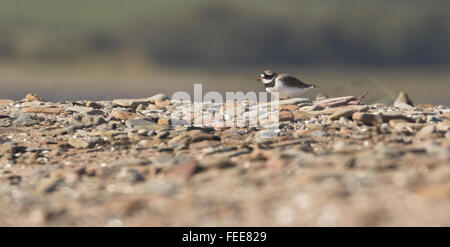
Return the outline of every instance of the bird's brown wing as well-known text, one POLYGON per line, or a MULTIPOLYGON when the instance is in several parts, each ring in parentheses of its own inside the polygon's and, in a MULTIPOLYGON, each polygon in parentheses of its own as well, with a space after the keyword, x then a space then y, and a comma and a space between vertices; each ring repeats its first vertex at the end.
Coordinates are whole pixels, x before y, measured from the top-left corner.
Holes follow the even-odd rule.
POLYGON ((282 81, 285 85, 290 87, 305 88, 313 86, 315 87, 314 85, 310 85, 305 83, 298 79, 292 76, 285 74, 280 74, 276 79, 282 81))

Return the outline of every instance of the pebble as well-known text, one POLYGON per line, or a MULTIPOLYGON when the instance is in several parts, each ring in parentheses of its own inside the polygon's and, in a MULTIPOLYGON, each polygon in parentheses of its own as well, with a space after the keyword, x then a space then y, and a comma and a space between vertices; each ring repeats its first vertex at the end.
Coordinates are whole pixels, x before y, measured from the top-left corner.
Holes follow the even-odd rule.
POLYGON ((132 168, 123 168, 120 172, 118 176, 119 176, 119 178, 129 183, 134 184, 141 182, 143 182, 146 180, 144 176, 137 170, 132 168))
POLYGON ((305 111, 294 111, 292 112, 293 116, 293 121, 303 121, 312 119, 314 116, 311 114, 305 111))
POLYGON ((352 96, 344 96, 342 97, 328 98, 320 100, 315 102, 315 106, 316 105, 323 107, 336 107, 341 106, 348 105, 349 102, 356 101, 357 99, 356 97, 352 96))
POLYGON ((353 114, 356 112, 364 112, 368 110, 369 108, 366 106, 354 106, 350 108, 345 108, 337 111, 332 114, 329 118, 331 120, 337 120, 341 118, 342 117, 348 118, 352 118, 353 114))
POLYGON ((144 159, 138 158, 124 158, 111 163, 111 167, 124 167, 141 166, 145 166, 151 163, 150 161, 144 159))
POLYGON ((163 126, 167 126, 171 124, 171 119, 167 118, 160 118, 157 123, 159 124, 157 125, 163 126))
POLYGON ((62 108, 54 107, 31 107, 27 108, 23 108, 22 111, 26 113, 36 113, 53 114, 60 114, 63 110, 62 108))
POLYGON ((85 148, 91 148, 95 146, 96 144, 100 142, 100 138, 96 137, 91 137, 87 139, 82 139, 75 137, 70 137, 68 140, 68 144, 76 148, 84 149, 85 148))
POLYGON ((300 110, 307 111, 319 111, 325 109, 324 107, 316 105, 311 105, 313 106, 305 106, 300 108, 300 110))
POLYGON ((412 101, 410 99, 407 93, 403 91, 401 91, 398 96, 393 105, 403 109, 411 109, 414 105, 412 101))
POLYGON ((123 120, 127 120, 137 118, 141 118, 145 117, 141 114, 124 111, 118 110, 114 110, 110 113, 109 117, 112 118, 123 120))
POLYGON ((180 181, 178 182, 183 182, 187 180, 194 175, 194 173, 198 171, 199 169, 199 164, 196 160, 192 160, 186 163, 176 165, 165 173, 166 177, 171 180, 180 181))
POLYGON ((95 109, 100 109, 104 107, 100 104, 92 101, 88 101, 86 104, 87 107, 91 107, 95 109))
POLYGON ((146 119, 142 119, 142 118, 140 119, 131 119, 127 121, 127 126, 130 128, 136 128, 143 127, 152 126, 156 125, 156 123, 152 121, 146 119))
POLYGON ((112 101, 113 106, 118 106, 128 108, 135 108, 142 104, 146 105, 151 102, 150 101, 146 99, 116 99, 112 101))
POLYGON ((435 126, 433 125, 428 125, 424 127, 421 130, 416 133, 415 137, 418 139, 422 139, 431 137, 432 134, 435 130, 435 126))
POLYGON ((153 103, 157 101, 160 101, 168 99, 168 97, 164 94, 157 94, 153 96, 152 96, 149 98, 147 99, 152 103, 153 103))
POLYGON ((411 123, 415 123, 415 119, 408 117, 400 113, 392 112, 385 112, 381 114, 380 114, 382 118, 383 122, 388 122, 391 120, 404 120, 411 123))
POLYGON ((6 99, 0 99, 0 105, 9 105, 14 104, 14 100, 6 99))
POLYGON ((291 111, 280 111, 279 114, 279 121, 293 121, 293 115, 291 111))
POLYGON ((280 99, 279 104, 280 106, 287 105, 296 105, 304 103, 311 103, 311 100, 307 98, 290 98, 292 99, 281 100, 280 99))
POLYGON ((27 102, 31 102, 36 101, 41 102, 45 101, 42 98, 35 94, 27 94, 25 98, 26 103, 27 102))
POLYGON ((352 119, 355 120, 364 122, 366 124, 370 125, 374 125, 376 123, 377 119, 375 115, 374 114, 358 112, 356 112, 352 114, 352 119))
POLYGON ((105 114, 105 112, 101 110, 95 109, 93 110, 87 111, 86 114, 89 115, 97 115, 104 116, 105 114))
POLYGON ((13 121, 13 124, 16 126, 32 126, 37 124, 39 123, 35 120, 29 115, 23 114, 25 115, 20 115, 17 119, 13 121))
POLYGON ((279 108, 281 110, 287 110, 294 111, 298 109, 299 107, 296 105, 280 105, 279 108))

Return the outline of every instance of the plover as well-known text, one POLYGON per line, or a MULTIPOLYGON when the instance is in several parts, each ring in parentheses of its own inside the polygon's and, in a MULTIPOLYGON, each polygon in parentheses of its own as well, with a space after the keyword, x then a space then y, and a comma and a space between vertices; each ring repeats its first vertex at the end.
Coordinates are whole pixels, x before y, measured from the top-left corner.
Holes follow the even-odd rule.
POLYGON ((307 84, 296 78, 287 74, 279 74, 270 70, 265 70, 260 76, 258 80, 263 82, 265 88, 268 93, 278 92, 280 98, 289 98, 299 96, 307 91, 312 88, 317 88, 317 86, 307 84))

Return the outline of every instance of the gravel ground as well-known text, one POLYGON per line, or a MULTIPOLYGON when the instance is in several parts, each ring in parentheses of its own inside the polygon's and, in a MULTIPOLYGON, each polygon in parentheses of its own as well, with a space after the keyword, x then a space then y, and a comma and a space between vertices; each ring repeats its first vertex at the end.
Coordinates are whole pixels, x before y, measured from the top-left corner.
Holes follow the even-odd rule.
MULTIPOLYGON (((368 106, 358 97, 320 98, 313 100, 299 98, 280 101, 279 130, 273 138, 262 138, 271 131, 260 127, 222 127, 223 118, 204 123, 211 127, 186 127, 173 125, 169 116, 179 104, 160 94, 145 99, 119 99, 112 101, 84 101, 48 102, 36 95, 30 94, 20 101, 0 100, 0 225, 5 226, 419 226, 450 226, 450 107, 424 104, 414 105, 403 92, 394 105, 373 104, 368 106)), ((214 105, 215 109, 226 110, 227 106, 214 105)), ((243 113, 235 119, 241 119, 251 113, 243 113)), ((246 112, 252 112, 254 108, 246 106, 246 112)))

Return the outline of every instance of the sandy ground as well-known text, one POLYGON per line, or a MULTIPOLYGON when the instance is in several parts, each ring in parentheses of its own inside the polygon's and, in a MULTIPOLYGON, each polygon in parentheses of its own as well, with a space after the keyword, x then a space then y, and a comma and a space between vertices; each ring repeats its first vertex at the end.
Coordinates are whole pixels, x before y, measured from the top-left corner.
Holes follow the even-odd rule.
POLYGON ((2 100, 0 107, 0 225, 5 226, 419 226, 450 225, 450 109, 445 106, 421 105, 412 106, 401 104, 395 107, 381 104, 353 105, 354 99, 347 98, 338 105, 326 105, 327 100, 292 99, 283 103, 279 113, 280 131, 272 138, 262 138, 269 132, 263 127, 224 128, 217 124, 222 120, 215 118, 210 127, 193 128, 173 125, 168 117, 177 105, 160 95, 144 99, 104 101, 67 101, 58 103, 41 100, 38 96, 29 95, 24 101, 2 100))

